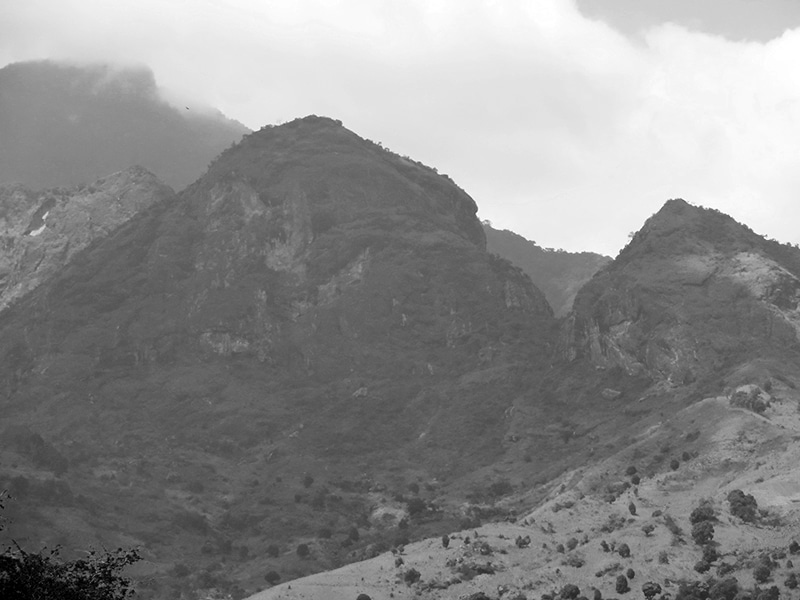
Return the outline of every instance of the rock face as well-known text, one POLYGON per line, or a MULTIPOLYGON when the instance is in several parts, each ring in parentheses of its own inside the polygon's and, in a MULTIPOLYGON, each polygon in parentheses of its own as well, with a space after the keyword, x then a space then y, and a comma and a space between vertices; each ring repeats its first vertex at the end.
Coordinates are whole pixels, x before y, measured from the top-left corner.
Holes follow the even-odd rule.
MULTIPOLYGON (((327 118, 309 117, 252 134, 220 156, 200 179, 171 200, 153 203, 107 237, 86 246, 55 276, 0 314, 0 399, 9 426, 25 425, 28 437, 39 435, 69 464, 61 478, 88 499, 115 498, 113 505, 103 501, 104 519, 137 523, 125 532, 136 539, 160 538, 155 554, 200 562, 201 546, 234 540, 249 547, 252 557, 262 557, 270 543, 295 544, 333 523, 346 530, 369 516, 374 498, 352 492, 390 483, 412 471, 422 481, 447 480, 491 462, 503 453, 509 413, 518 397, 549 363, 557 340, 554 316, 544 297, 520 270, 487 252, 474 201, 451 181, 422 165, 390 153, 327 118), (300 483, 304 472, 325 484, 300 483)), ((345 560, 337 543, 295 568, 299 574, 345 560)), ((74 511, 94 524, 86 530, 107 531, 76 503, 74 511)), ((23 469, 28 460, 0 442, 23 469)), ((36 233, 42 226, 33 218, 22 232, 36 233)), ((55 203, 38 237, 50 229, 55 203)))
POLYGON ((560 250, 545 249, 511 231, 494 229, 488 222, 482 222, 487 241, 487 250, 509 261, 523 270, 546 296, 557 317, 566 316, 572 308, 574 298, 581 287, 599 270, 612 260, 608 257, 590 252, 573 253, 560 250))
POLYGON ((597 274, 577 295, 575 307, 562 332, 562 351, 569 360, 584 356, 597 366, 607 368, 618 366, 630 374, 643 373, 677 385, 708 377, 749 358, 769 356, 778 358, 798 350, 800 283, 800 250, 767 240, 720 212, 692 206, 682 200, 670 200, 658 213, 651 217, 614 262, 597 274))
POLYGON ((145 68, 121 68, 103 64, 77 65, 41 61, 10 64, 0 71, 0 183, 24 185, 36 189, 85 184, 105 175, 140 164, 177 190, 196 180, 213 158, 250 130, 212 109, 169 105, 161 96, 152 72, 145 68))
POLYGON ((103 178, 86 187, 64 188, 35 192, 21 186, 0 186, 0 311, 59 271, 80 251, 92 242, 107 235, 142 210, 173 195, 173 191, 142 167, 135 167, 103 178))

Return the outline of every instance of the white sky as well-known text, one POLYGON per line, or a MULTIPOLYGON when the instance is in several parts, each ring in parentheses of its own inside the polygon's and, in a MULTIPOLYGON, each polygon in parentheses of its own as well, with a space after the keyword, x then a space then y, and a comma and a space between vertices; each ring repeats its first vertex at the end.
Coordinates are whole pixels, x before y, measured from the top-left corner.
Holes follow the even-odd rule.
POLYGON ((674 1, 684 13, 671 15, 636 0, 637 14, 631 13, 631 0, 581 0, 580 7, 571 0, 0 0, 0 64, 42 58, 145 63, 154 69, 159 85, 215 106, 252 128, 313 113, 337 118, 357 133, 450 174, 478 203, 480 217, 521 234, 546 247, 597 251, 614 256, 636 229, 669 198, 682 197, 691 203, 718 208, 763 234, 787 242, 800 242, 800 17, 784 0, 760 0, 762 21, 751 0, 674 1), (702 16, 687 14, 691 4, 703 4, 702 16))

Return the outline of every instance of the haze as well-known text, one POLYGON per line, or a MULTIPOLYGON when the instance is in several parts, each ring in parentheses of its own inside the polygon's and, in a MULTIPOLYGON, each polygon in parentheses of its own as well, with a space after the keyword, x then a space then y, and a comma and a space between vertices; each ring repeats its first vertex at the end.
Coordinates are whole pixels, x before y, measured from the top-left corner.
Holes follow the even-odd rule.
POLYGON ((359 134, 446 172, 478 202, 481 217, 550 247, 616 254, 633 231, 668 198, 681 197, 692 203, 717 208, 752 226, 757 232, 790 243, 800 242, 797 161, 800 154, 800 77, 795 62, 800 53, 800 7, 786 0, 678 2, 536 0, 496 2, 474 0, 249 2, 244 0, 26 1, 0 0, 0 64, 42 58, 148 64, 161 85, 186 102, 208 103, 254 129, 307 114, 331 115, 359 134))

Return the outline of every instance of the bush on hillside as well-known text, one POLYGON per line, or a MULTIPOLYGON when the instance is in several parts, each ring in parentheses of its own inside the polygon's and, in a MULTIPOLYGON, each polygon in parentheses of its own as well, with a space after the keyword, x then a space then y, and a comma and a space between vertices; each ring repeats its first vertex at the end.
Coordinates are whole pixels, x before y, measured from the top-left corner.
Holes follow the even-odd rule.
POLYGON ((746 522, 752 523, 756 520, 757 512, 757 503, 754 497, 750 494, 745 494, 741 489, 735 489, 730 492, 727 497, 731 514, 746 522))
POLYGON ((713 539, 715 533, 713 524, 709 521, 700 521, 693 526, 691 534, 696 544, 703 546, 709 544, 713 539))

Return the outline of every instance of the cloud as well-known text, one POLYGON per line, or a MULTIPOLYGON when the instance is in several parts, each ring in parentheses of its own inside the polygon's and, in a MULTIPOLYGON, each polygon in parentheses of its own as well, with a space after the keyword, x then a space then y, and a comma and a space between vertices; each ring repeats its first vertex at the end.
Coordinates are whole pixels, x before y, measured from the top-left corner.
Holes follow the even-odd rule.
POLYGON ((338 118, 357 133, 447 172, 478 201, 481 216, 548 246, 616 253, 633 231, 670 196, 718 208, 751 225, 755 230, 785 241, 800 241, 791 225, 800 215, 794 199, 800 120, 800 78, 792 64, 800 49, 800 30, 765 43, 736 42, 666 24, 651 29, 642 37, 628 38, 602 22, 585 18, 570 0, 309 0, 292 2, 229 0, 79 0, 29 0, 15 5, 0 25, 0 63, 43 57, 151 64, 160 84, 217 107, 253 128, 313 112, 338 118))

